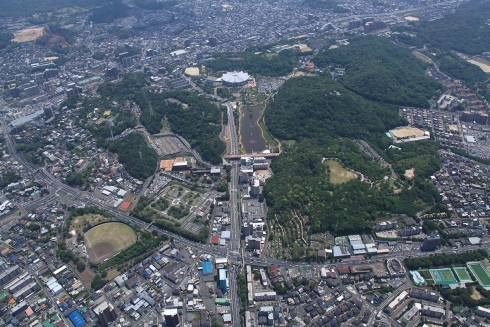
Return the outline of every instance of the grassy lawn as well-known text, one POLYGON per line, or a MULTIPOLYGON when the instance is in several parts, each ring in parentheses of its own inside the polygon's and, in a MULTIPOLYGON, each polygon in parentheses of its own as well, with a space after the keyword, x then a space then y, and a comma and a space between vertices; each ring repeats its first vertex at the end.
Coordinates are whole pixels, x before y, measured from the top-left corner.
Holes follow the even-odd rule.
POLYGON ((339 184, 344 183, 357 178, 357 174, 354 173, 343 168, 339 162, 335 160, 327 160, 323 162, 325 166, 329 167, 330 171, 329 178, 330 183, 337 184, 339 184))
POLYGON ((108 221, 109 219, 97 214, 84 214, 86 215, 79 216, 73 219, 71 224, 71 228, 77 229, 81 227, 83 227, 88 224, 93 225, 104 221, 108 221))
POLYGON ((258 121, 258 124, 262 131, 263 135, 264 138, 271 148, 277 146, 277 142, 276 141, 268 131, 266 127, 262 116, 258 121))
POLYGON ((135 243, 137 238, 136 234, 132 228, 125 224, 121 223, 113 222, 102 224, 87 231, 84 236, 88 246, 92 247, 98 243, 107 242, 112 243, 115 249, 115 252, 119 251, 124 248, 135 243))

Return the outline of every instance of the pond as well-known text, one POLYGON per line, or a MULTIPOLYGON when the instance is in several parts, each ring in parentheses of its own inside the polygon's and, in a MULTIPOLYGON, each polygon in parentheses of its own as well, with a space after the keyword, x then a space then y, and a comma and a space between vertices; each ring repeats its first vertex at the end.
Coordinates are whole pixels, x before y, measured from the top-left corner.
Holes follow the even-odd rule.
POLYGON ((262 131, 258 124, 258 121, 262 114, 262 109, 263 111, 265 105, 259 104, 252 106, 244 106, 241 108, 240 125, 240 141, 246 153, 257 153, 267 149, 267 144, 263 136, 262 131))

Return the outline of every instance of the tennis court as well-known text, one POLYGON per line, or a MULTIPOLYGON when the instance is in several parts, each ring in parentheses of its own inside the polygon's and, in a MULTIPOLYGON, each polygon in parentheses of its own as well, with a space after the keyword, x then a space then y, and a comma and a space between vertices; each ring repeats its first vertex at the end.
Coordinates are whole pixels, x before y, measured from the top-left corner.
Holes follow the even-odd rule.
POLYGON ((463 283, 468 282, 472 282, 472 280, 466 268, 464 267, 454 267, 453 270, 457 277, 459 281, 463 283))
POLYGON ((454 275, 451 270, 451 269, 447 268, 444 268, 440 269, 430 269, 429 272, 435 284, 439 285, 446 284, 457 284, 457 281, 454 275))
POLYGON ((477 279, 481 286, 486 288, 490 288, 490 276, 486 269, 484 267, 481 262, 470 262, 466 264, 468 268, 473 274, 477 279))

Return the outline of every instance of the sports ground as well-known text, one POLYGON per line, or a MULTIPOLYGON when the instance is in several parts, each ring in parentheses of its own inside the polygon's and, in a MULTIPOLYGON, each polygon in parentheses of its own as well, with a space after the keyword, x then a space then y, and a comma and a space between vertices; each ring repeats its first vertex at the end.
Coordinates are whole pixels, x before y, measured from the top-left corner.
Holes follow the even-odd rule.
POLYGON ((84 236, 88 254, 89 256, 90 262, 97 264, 112 257, 119 252, 124 249, 135 243, 137 238, 136 234, 132 228, 125 224, 117 222, 111 222, 98 225, 86 232, 84 236))
POLYGON ((482 262, 468 262, 467 265, 468 268, 473 274, 477 279, 481 286, 486 288, 490 288, 490 275, 481 263, 482 262))
POLYGON ((449 284, 456 284, 458 283, 454 275, 451 270, 451 269, 447 268, 444 268, 440 269, 430 269, 429 272, 433 280, 436 285, 449 284))
POLYGON ((465 283, 471 282, 473 281, 466 268, 464 267, 454 267, 453 270, 457 277, 460 282, 465 283))

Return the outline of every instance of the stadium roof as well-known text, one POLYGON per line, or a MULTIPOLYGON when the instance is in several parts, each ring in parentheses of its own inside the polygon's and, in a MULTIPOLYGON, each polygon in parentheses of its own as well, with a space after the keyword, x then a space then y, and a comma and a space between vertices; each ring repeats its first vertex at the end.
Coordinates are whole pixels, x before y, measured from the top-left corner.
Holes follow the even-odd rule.
POLYGON ((245 82, 248 81, 249 77, 248 73, 233 71, 235 72, 228 72, 222 75, 222 81, 226 83, 235 84, 240 84, 245 82))

